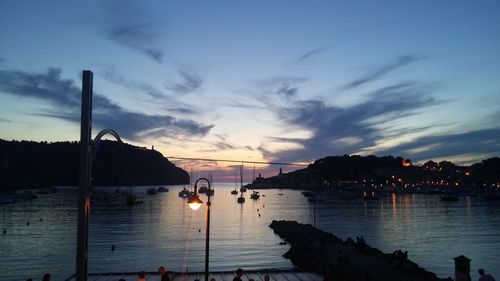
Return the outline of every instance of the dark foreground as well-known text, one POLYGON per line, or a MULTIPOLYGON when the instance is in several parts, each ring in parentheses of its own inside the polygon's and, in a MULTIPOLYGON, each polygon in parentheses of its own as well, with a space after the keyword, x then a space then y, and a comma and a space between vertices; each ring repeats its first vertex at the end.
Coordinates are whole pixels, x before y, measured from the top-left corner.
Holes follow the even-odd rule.
POLYGON ((407 254, 403 252, 395 252, 391 254, 386 254, 381 251, 366 244, 362 238, 354 240, 349 238, 344 241, 334 235, 315 228, 310 225, 301 224, 294 221, 273 221, 269 226, 292 247, 283 257, 290 259, 299 270, 315 272, 325 276, 325 280, 396 280, 416 281, 425 280, 451 280, 451 278, 443 279, 438 278, 436 274, 425 270, 407 258, 407 254))
MULTIPOLYGON (((269 281, 322 281, 323 277, 315 273, 284 271, 268 270, 269 271, 252 271, 244 272, 242 279, 243 280, 265 281, 264 277, 266 274, 270 277, 269 281)), ((119 281, 117 280, 134 281, 137 279, 137 273, 97 273, 93 274, 88 274, 88 281, 119 281)), ((169 273, 170 281, 187 281, 204 280, 204 272, 174 273, 169 273)), ((235 276, 234 272, 209 272, 209 280, 214 279, 217 281, 232 281, 235 276)), ((150 272, 146 274, 145 281, 160 281, 160 275, 156 272, 150 272)), ((73 276, 65 281, 73 281, 77 279, 73 276)))

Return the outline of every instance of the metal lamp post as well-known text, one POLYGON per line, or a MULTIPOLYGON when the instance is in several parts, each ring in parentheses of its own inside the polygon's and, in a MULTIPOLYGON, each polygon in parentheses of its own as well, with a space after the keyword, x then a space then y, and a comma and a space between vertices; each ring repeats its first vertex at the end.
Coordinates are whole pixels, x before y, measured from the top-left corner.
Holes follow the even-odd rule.
POLYGON ((205 261, 205 281, 209 280, 208 273, 209 275, 209 246, 210 224, 210 208, 211 204, 210 200, 211 192, 211 188, 210 181, 206 178, 199 178, 194 185, 194 197, 188 200, 188 204, 191 209, 195 210, 199 209, 203 202, 200 199, 197 192, 197 185, 200 180, 206 181, 208 185, 208 189, 207 193, 208 199, 206 205, 207 206, 206 211, 206 226, 205 261))
POLYGON ((76 260, 76 281, 86 281, 88 270, 88 225, 90 210, 90 197, 91 175, 92 164, 101 139, 104 135, 109 134, 115 137, 120 143, 122 142, 119 136, 114 130, 106 129, 98 133, 94 140, 91 139, 92 121, 92 85, 93 75, 91 71, 83 71, 82 88, 81 123, 80 156, 79 183, 78 210, 77 239, 76 260))

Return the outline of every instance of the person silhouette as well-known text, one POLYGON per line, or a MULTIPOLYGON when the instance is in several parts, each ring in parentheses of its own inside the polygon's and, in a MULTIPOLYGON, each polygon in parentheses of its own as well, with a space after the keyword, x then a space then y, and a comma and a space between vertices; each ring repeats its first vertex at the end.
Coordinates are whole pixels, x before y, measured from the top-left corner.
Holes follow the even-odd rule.
POLYGON ((169 275, 164 266, 160 266, 158 270, 160 274, 161 280, 162 281, 170 281, 169 275))
POLYGON ((233 279, 233 281, 242 281, 242 279, 241 278, 244 272, 243 269, 239 268, 235 271, 236 275, 233 279))
POLYGON ((484 269, 479 269, 478 272, 480 276, 479 281, 495 281, 495 279, 489 274, 485 273, 484 269))

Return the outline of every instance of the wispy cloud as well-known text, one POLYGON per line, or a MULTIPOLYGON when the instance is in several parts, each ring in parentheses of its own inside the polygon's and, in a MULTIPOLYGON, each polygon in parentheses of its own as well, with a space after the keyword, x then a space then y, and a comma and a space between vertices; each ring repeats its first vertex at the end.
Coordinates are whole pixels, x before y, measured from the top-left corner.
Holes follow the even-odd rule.
POLYGON ((109 67, 104 67, 100 74, 101 74, 103 78, 117 85, 127 88, 136 93, 144 94, 150 97, 156 104, 159 101, 163 101, 170 106, 164 108, 165 111, 170 112, 177 114, 188 115, 198 115, 198 110, 187 104, 181 102, 171 95, 167 95, 161 90, 148 83, 140 81, 136 81, 132 79, 128 78, 113 67, 107 66, 109 67))
POLYGON ((267 155, 271 155, 272 159, 282 161, 310 161, 327 155, 348 154, 360 151, 364 148, 374 146, 376 142, 385 138, 384 131, 380 129, 380 125, 418 112, 423 109, 441 103, 431 96, 434 87, 414 82, 408 82, 376 90, 364 102, 348 107, 331 106, 320 100, 304 100, 296 101, 291 105, 275 106, 271 109, 289 126, 295 126, 310 132, 311 136, 305 139, 287 138, 271 138, 270 142, 281 143, 295 143, 301 148, 278 152, 273 155, 267 150, 265 144, 258 149, 267 155))
POLYGON ((421 137, 415 140, 401 144, 379 152, 383 154, 404 155, 406 157, 410 157, 413 161, 417 161, 470 154, 482 155, 486 154, 491 155, 500 155, 500 128, 496 127, 453 134, 444 134, 421 137))
POLYGON ((267 96, 271 94, 276 95, 283 97, 290 98, 295 97, 299 90, 300 86, 306 82, 309 79, 305 77, 293 76, 277 76, 272 78, 261 80, 255 81, 254 83, 259 89, 260 93, 267 96))
POLYGON ((168 90, 178 94, 186 94, 194 91, 201 87, 203 80, 197 72, 190 68, 182 67, 178 72, 181 79, 181 82, 176 83, 172 82, 165 82, 164 87, 168 90))
POLYGON ((411 54, 412 55, 405 55, 398 57, 394 60, 386 64, 385 65, 367 73, 364 75, 346 84, 343 88, 343 90, 347 90, 355 88, 378 79, 391 72, 399 68, 421 60, 424 57, 420 56, 411 54))
POLYGON ((0 118, 0 122, 5 123, 11 123, 11 120, 6 119, 2 118, 0 118))
POLYGON ((139 2, 121 1, 106 1, 103 5, 107 14, 106 20, 109 22, 106 28, 105 33, 108 38, 116 43, 134 50, 145 55, 158 63, 162 62, 164 55, 163 49, 159 43, 162 35, 162 27, 151 13, 146 12, 139 2))
POLYGON ((302 63, 314 56, 315 56, 331 48, 334 45, 329 45, 325 46, 317 48, 310 50, 299 56, 296 60, 298 63, 302 63))
MULTIPOLYGON (((22 71, 0 70, 0 94, 7 94, 27 98, 34 98, 48 102, 52 106, 44 112, 36 113, 40 115, 68 120, 74 122, 79 122, 81 91, 75 84, 73 80, 61 78, 61 69, 55 68, 49 68, 46 73, 30 73, 22 71)), ((185 119, 179 119, 166 115, 148 115, 127 110, 114 103, 107 97, 94 93, 93 102, 94 106, 93 121, 100 128, 112 128, 118 131, 120 135, 128 139, 137 140, 144 137, 157 136, 167 137, 172 136, 202 136, 207 134, 213 126, 209 125, 204 125, 194 121, 185 119)))
POLYGON ((237 144, 229 142, 227 139, 228 139, 228 135, 224 134, 212 134, 212 136, 216 137, 217 140, 213 141, 203 141, 202 145, 203 145, 204 148, 198 150, 198 152, 204 152, 202 153, 212 152, 216 152, 236 150, 248 150, 253 151, 253 148, 250 146, 241 146, 237 144))
POLYGON ((106 67, 102 72, 102 76, 107 80, 118 85, 128 88, 132 90, 141 92, 146 94, 153 98, 165 98, 165 96, 160 90, 149 84, 144 82, 140 82, 134 81, 130 79, 125 78, 125 76, 117 71, 114 67, 106 67))

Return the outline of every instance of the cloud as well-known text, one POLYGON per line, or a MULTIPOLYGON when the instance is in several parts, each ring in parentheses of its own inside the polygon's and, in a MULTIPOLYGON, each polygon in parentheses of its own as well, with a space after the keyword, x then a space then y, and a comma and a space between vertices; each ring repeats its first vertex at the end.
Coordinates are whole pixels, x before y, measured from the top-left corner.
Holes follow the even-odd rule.
POLYGON ((311 136, 305 139, 289 138, 270 138, 269 142, 282 143, 296 143, 300 149, 291 149, 284 151, 279 151, 273 154, 263 145, 258 149, 266 155, 270 156, 275 161, 287 162, 302 161, 310 161, 327 155, 350 154, 375 145, 377 141, 384 139, 385 131, 379 127, 396 119, 415 114, 420 110, 441 103, 430 95, 435 88, 415 82, 408 82, 379 89, 370 94, 367 100, 361 103, 348 107, 331 106, 320 100, 299 100, 288 106, 273 106, 272 110, 288 125, 309 131, 311 136))
POLYGON ((296 59, 296 60, 298 63, 302 63, 307 60, 314 56, 315 56, 325 51, 326 50, 330 49, 333 45, 328 45, 326 46, 325 46, 313 49, 303 54, 296 59))
POLYGON ((179 74, 182 80, 180 83, 164 82, 164 86, 166 89, 178 94, 186 94, 194 91, 201 87, 203 80, 197 72, 191 69, 184 67, 179 70, 179 74))
POLYGON ((419 161, 445 157, 449 157, 459 155, 474 154, 480 157, 485 154, 492 155, 500 155, 500 128, 490 128, 453 134, 445 134, 421 137, 415 140, 401 144, 379 152, 382 154, 403 155, 410 158, 414 161, 419 161))
POLYGON ((154 26, 150 23, 141 22, 137 23, 117 23, 116 26, 112 27, 108 34, 109 38, 115 42, 124 46, 126 46, 136 50, 146 55, 155 61, 161 64, 163 57, 163 51, 159 48, 155 46, 160 33, 154 31, 154 26))
POLYGON ((152 13, 153 11, 146 11, 140 2, 124 1, 104 1, 102 3, 105 13, 106 24, 105 31, 105 36, 114 42, 118 44, 134 50, 142 54, 159 63, 163 61, 164 53, 159 44, 161 38, 163 26, 159 24, 158 17, 152 13))
POLYGON ((418 61, 422 59, 422 56, 412 55, 404 55, 400 56, 391 62, 379 68, 367 73, 361 77, 354 80, 346 84, 343 88, 343 90, 347 90, 355 88, 378 79, 392 71, 404 66, 418 61))
POLYGON ((11 123, 11 121, 7 119, 1 118, 0 117, 0 122, 5 123, 11 123))
POLYGON ((247 145, 243 146, 243 148, 250 151, 254 151, 254 147, 253 149, 250 145, 247 145))
POLYGON ((255 83, 260 89, 260 93, 267 96, 271 94, 283 97, 290 98, 295 97, 299 90, 301 85, 309 79, 305 77, 291 76, 278 76, 268 79, 255 81, 255 83))
POLYGON ((170 112, 178 114, 189 115, 198 115, 198 110, 192 108, 192 106, 186 104, 178 101, 174 97, 165 95, 162 91, 152 85, 145 82, 140 81, 136 81, 127 78, 113 67, 105 67, 101 73, 102 77, 107 80, 113 83, 124 87, 134 92, 144 93, 145 94, 153 99, 156 104, 160 100, 164 101, 164 103, 169 105, 169 107, 164 108, 164 110, 170 112))
MULTIPOLYGON (((31 73, 19 71, 0 70, 0 93, 27 98, 34 98, 49 102, 52 106, 37 115, 46 116, 68 120, 72 122, 79 122, 80 116, 81 91, 71 79, 61 79, 61 69, 55 68, 49 68, 46 73, 31 73)), ((144 137, 158 136, 165 137, 194 136, 205 136, 214 125, 204 125, 191 120, 181 119, 166 115, 148 115, 129 111, 112 102, 107 97, 94 93, 93 98, 93 123, 102 128, 114 128, 122 137, 134 140, 139 140, 144 137)))
POLYGON ((148 95, 153 98, 165 98, 165 95, 159 90, 153 86, 147 83, 143 82, 138 82, 125 78, 125 76, 117 71, 114 67, 106 67, 102 73, 103 78, 113 83, 117 84, 135 91, 139 91, 148 95))

